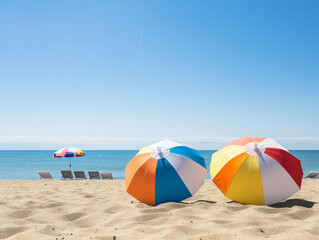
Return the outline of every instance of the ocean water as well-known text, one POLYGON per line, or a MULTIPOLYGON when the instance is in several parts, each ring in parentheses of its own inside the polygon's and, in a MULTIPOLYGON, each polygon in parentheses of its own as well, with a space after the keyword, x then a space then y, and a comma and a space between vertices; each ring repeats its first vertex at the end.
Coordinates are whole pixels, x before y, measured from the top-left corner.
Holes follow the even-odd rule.
MULTIPOLYGON (((54 151, 50 150, 24 151, 21 150, 17 151, 0 151, 0 179, 38 179, 37 171, 50 171, 54 179, 61 179, 61 170, 69 170, 69 158, 54 158, 53 155, 54 151)), ((124 179, 125 175, 125 167, 129 161, 133 158, 138 151, 136 150, 87 150, 89 151, 84 151, 86 155, 83 157, 72 158, 72 170, 81 170, 86 172, 89 171, 108 171, 113 173, 113 177, 117 179, 124 179)), ((290 152, 300 160, 302 165, 304 174, 306 174, 310 171, 319 171, 319 150, 291 150, 290 152)), ((199 150, 200 154, 205 158, 207 169, 209 167, 211 156, 215 151, 213 150, 199 150)), ((210 179, 209 171, 206 178, 210 179)))

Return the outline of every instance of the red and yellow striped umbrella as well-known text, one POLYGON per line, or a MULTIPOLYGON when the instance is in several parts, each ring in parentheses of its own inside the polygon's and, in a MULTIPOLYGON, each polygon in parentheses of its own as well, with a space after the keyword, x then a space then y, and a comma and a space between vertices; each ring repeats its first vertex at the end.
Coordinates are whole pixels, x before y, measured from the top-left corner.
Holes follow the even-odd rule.
POLYGON ((233 200, 244 204, 269 205, 279 202, 288 198, 300 190, 303 173, 300 161, 295 157, 286 149, 274 140, 270 138, 245 137, 231 142, 221 149, 212 155, 210 170, 211 178, 218 188, 223 192, 225 196, 233 200))

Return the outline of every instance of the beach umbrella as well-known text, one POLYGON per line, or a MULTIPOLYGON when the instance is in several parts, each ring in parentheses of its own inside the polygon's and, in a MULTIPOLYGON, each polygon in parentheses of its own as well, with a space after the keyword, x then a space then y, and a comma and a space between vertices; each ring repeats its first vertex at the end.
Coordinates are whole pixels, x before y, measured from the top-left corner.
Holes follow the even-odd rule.
POLYGON ((195 150, 169 140, 164 140, 143 148, 138 153, 128 164, 125 169, 125 179, 127 192, 140 201, 150 205, 156 205, 167 202, 179 202, 194 195, 204 182, 207 172, 205 162, 199 153, 195 150))
POLYGON ((286 149, 276 141, 270 138, 245 137, 231 142, 221 149, 212 155, 210 167, 210 172, 212 180, 225 196, 233 200, 244 204, 269 205, 279 202, 288 198, 300 190, 303 173, 300 161, 295 157, 286 149))
POLYGON ((81 150, 77 148, 73 147, 69 147, 71 148, 64 148, 60 149, 54 153, 54 157, 56 158, 60 158, 65 157, 69 158, 69 165, 71 171, 71 158, 76 157, 81 157, 85 155, 85 153, 81 150))

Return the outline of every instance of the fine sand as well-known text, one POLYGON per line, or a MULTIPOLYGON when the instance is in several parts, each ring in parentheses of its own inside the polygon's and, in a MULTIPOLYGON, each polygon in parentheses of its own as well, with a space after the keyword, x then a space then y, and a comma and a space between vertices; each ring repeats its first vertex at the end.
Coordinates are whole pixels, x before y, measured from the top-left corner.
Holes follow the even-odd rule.
POLYGON ((303 180, 302 190, 286 201, 272 206, 265 206, 243 205, 227 199, 215 186, 211 181, 207 180, 195 196, 180 203, 167 203, 153 207, 141 203, 126 193, 124 180, 37 180, 11 181, 1 180, 0 185, 0 239, 20 239, 41 240, 50 239, 54 240, 87 239, 203 239, 319 239, 319 180, 303 180))

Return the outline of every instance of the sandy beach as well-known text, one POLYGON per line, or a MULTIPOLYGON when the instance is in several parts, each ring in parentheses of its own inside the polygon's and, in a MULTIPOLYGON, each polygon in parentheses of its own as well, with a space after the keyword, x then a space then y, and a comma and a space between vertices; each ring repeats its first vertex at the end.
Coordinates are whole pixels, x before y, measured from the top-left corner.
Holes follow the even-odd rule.
POLYGON ((99 181, 85 180, 64 181, 60 180, 1 180, 0 185, 0 239, 25 239, 40 240, 51 239, 55 240, 84 239, 204 239, 319 239, 319 180, 303 180, 302 190, 286 201, 272 206, 262 206, 244 205, 231 201, 223 196, 211 181, 207 180, 195 196, 180 203, 167 203, 153 207, 141 203, 126 193, 124 180, 104 180, 99 181))

